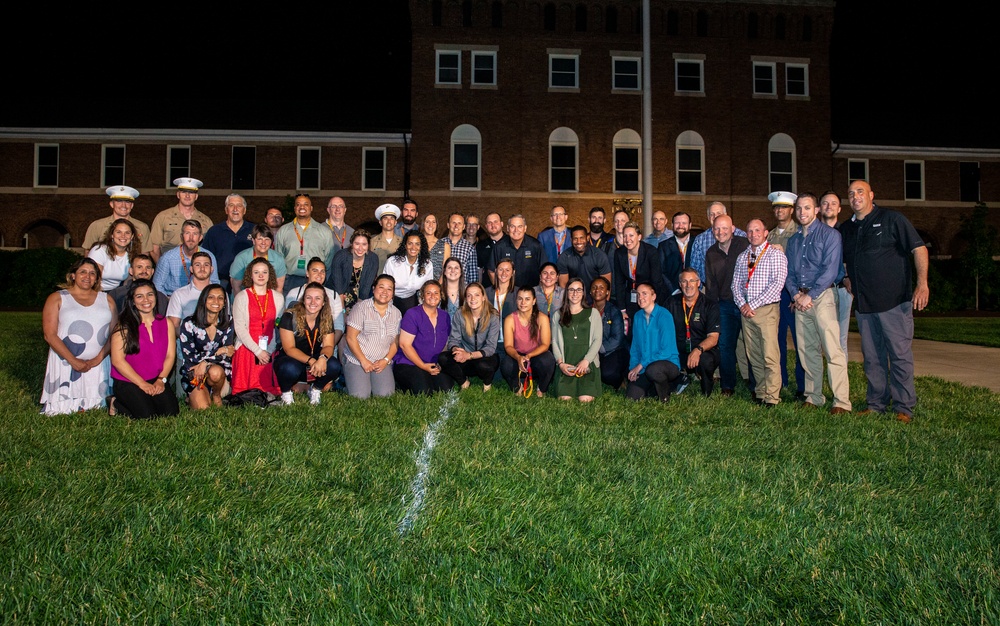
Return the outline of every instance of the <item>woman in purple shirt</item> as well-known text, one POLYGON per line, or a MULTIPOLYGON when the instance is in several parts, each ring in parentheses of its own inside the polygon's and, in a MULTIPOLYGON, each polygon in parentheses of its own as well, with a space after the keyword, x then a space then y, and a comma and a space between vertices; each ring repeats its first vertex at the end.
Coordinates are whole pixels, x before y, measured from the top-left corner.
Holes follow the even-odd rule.
POLYGON ((167 385, 168 376, 173 369, 176 351, 175 328, 164 317, 156 315, 156 290, 151 280, 139 279, 131 284, 119 322, 111 336, 111 358, 115 397, 109 407, 109 413, 114 415, 119 412, 134 419, 146 419, 159 416, 173 416, 179 413, 177 397, 167 385))
POLYGON ((432 280, 423 284, 420 291, 421 305, 407 310, 400 323, 399 349, 395 357, 394 373, 397 389, 415 394, 430 394, 436 391, 448 391, 455 385, 454 379, 442 372, 437 361, 447 342, 450 334, 450 319, 446 311, 439 308, 442 296, 442 287, 437 281, 432 280))

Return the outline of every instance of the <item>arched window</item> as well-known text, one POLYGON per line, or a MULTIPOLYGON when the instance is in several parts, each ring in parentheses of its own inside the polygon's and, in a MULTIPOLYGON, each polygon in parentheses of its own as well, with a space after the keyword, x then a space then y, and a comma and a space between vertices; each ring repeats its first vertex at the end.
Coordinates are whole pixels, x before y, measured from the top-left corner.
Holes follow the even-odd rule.
POLYGON ((495 0, 491 6, 491 26, 494 28, 502 28, 503 24, 503 6, 501 0, 495 0))
POLYGON ((587 9, 586 4, 580 3, 575 6, 575 30, 578 32, 587 32, 587 9))
POLYGON ((556 31, 556 8, 554 3, 550 2, 545 4, 543 11, 543 28, 547 31, 556 31))
POLYGON ((468 124, 462 124, 455 128, 451 135, 451 190, 479 190, 481 186, 481 135, 476 127, 468 124))
POLYGON ((702 9, 697 11, 696 18, 696 35, 699 37, 708 37, 708 15, 707 11, 702 9))
POLYGON ((631 129, 621 129, 614 135, 613 144, 614 179, 613 184, 615 193, 638 193, 641 189, 641 139, 638 133, 631 129))
POLYGON ((578 150, 579 142, 577 134, 571 129, 566 127, 560 127, 551 132, 549 139, 550 165, 549 187, 550 191, 578 191, 578 150))
POLYGON ((617 33, 618 29, 618 13, 617 8, 613 6, 609 6, 606 10, 605 16, 605 32, 610 33, 617 33))
POLYGON ((786 37, 786 16, 783 14, 778 14, 775 19, 775 39, 780 40, 784 40, 786 37))
POLYGON ((795 192, 796 186, 796 160, 794 140, 786 134, 778 133, 770 138, 768 145, 769 161, 769 192, 784 191, 795 192))
POLYGON ((700 134, 690 129, 681 133, 676 141, 677 193, 682 194, 705 194, 704 173, 704 141, 700 134))

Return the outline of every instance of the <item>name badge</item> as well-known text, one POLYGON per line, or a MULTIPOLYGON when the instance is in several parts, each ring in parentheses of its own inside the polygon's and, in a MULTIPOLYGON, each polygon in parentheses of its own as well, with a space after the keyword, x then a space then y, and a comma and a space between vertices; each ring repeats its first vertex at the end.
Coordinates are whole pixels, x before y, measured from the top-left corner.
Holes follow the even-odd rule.
POLYGON ((631 303, 637 303, 637 291, 632 289, 631 294, 631 303))
POLYGON ((258 345, 259 349, 263 351, 267 351, 268 345, 269 340, 267 336, 261 336, 258 340, 258 345))
POLYGON ((297 262, 297 269, 301 270, 305 270, 306 266, 306 260, 304 257, 300 257, 297 262))

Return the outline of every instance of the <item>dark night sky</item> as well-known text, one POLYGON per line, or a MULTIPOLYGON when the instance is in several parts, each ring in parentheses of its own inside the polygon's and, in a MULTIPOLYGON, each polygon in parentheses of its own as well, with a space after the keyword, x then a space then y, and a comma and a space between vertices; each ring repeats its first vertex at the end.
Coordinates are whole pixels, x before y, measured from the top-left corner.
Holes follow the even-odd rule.
MULTIPOLYGON (((0 43, 4 58, 12 59, 0 125, 57 125, 62 121, 80 127, 143 127, 154 117, 161 126, 339 130, 348 128, 382 130, 408 128, 409 48, 407 0, 385 0, 365 4, 341 1, 319 7, 283 6, 279 12, 249 12, 243 4, 191 11, 187 20, 162 15, 115 18, 82 4, 63 12, 55 19, 38 16, 40 26, 26 29, 0 43)), ((837 3, 833 50, 833 136, 837 142, 955 147, 1000 147, 1000 131, 987 92, 992 86, 998 54, 990 49, 985 9, 977 5, 965 10, 907 4, 904 14, 893 13, 896 3, 846 0, 837 3)))

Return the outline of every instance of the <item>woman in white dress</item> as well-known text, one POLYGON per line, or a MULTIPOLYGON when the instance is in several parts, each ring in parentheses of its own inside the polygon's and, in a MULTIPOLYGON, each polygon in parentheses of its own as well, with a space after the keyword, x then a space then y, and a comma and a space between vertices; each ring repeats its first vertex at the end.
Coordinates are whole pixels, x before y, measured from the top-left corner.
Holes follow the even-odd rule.
POLYGON ((49 296, 43 308, 42 326, 44 338, 50 347, 48 357, 41 399, 44 415, 67 414, 104 406, 106 398, 110 393, 110 330, 118 322, 114 300, 100 291, 101 271, 94 259, 85 258, 76 262, 70 269, 61 290, 49 296))

